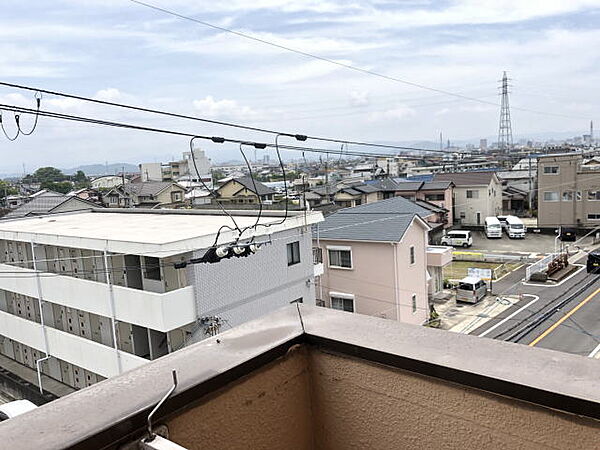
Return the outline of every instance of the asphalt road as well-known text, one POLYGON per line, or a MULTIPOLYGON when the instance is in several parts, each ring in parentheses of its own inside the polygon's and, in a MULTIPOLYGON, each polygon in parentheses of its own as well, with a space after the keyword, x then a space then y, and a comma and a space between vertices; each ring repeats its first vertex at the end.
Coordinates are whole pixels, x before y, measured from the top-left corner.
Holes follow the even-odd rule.
POLYGON ((600 344, 600 275, 587 274, 584 268, 558 286, 553 287, 528 285, 521 282, 526 268, 522 267, 493 285, 494 295, 522 295, 522 299, 513 306, 475 330, 470 334, 491 338, 506 340, 526 324, 530 323, 542 314, 547 313, 545 319, 534 328, 515 337, 511 341, 585 356, 589 356, 600 344), (556 304, 570 296, 574 297, 556 311, 556 304), (578 292, 586 283, 592 283, 584 291, 578 292))

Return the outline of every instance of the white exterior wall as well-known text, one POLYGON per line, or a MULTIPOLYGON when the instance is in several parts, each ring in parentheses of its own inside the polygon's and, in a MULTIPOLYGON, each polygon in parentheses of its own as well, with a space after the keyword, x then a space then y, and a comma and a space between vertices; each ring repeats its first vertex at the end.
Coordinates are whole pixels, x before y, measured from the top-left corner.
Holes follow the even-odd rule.
POLYGON ((493 181, 489 185, 463 186, 454 188, 454 210, 455 214, 454 219, 458 224, 474 226, 478 225, 483 226, 486 217, 500 215, 502 211, 502 188, 500 184, 493 181), (478 191, 478 198, 467 198, 467 191, 478 191), (480 224, 477 223, 477 213, 480 212, 480 224), (461 217, 464 212, 464 218, 461 217))
MULTIPOLYGON (((165 293, 158 293, 134 289, 115 285, 113 288, 115 305, 116 320, 126 322, 164 332, 187 325, 195 320, 194 288, 190 286, 165 293)), ((89 312, 111 318, 109 287, 107 284, 66 276, 45 274, 40 278, 43 299, 49 302, 89 312)), ((0 263, 0 271, 13 272, 21 272, 30 276, 0 277, 0 289, 9 291, 35 298, 38 298, 37 281, 33 275, 34 271, 0 263)))
MULTIPOLYGON (((217 315, 226 320, 232 327, 266 314, 301 297, 306 305, 315 305, 314 274, 312 254, 312 244, 310 228, 302 228, 272 234, 273 243, 261 247, 256 254, 243 258, 229 258, 215 264, 197 264, 189 267, 188 280, 195 286, 198 317, 217 315), (291 266, 287 264, 287 244, 295 241, 300 241, 300 263, 291 266)), ((196 252, 195 257, 201 256, 204 252, 196 252)), ((258 242, 266 241, 266 238, 258 238, 258 242)))
MULTIPOLYGON (((48 340, 48 351, 53 356, 76 365, 105 377, 115 376, 119 373, 117 352, 112 348, 84 338, 49 327, 45 327, 48 340)), ((41 325, 37 323, 11 314, 0 310, 0 334, 45 353, 45 345, 41 325)), ((147 362, 149 360, 119 350, 119 355, 123 371, 132 369, 147 362)))

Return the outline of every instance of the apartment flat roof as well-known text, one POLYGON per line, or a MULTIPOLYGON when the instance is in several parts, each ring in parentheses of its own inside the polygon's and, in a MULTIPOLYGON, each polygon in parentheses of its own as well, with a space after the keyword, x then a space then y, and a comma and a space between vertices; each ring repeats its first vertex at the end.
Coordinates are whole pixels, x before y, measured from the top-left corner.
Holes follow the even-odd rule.
MULTIPOLYGON (((188 213, 162 210, 156 211, 129 210, 128 212, 88 212, 61 214, 2 221, 0 225, 0 239, 28 242, 102 251, 106 249, 110 252, 150 256, 165 257, 211 246, 219 229, 224 225, 233 226, 233 222, 229 217, 214 211, 199 213, 188 213)), ((290 213, 285 223, 246 231, 242 237, 264 236, 280 231, 321 222, 323 218, 321 212, 290 213)), ((256 220, 256 211, 232 211, 231 213, 240 228, 252 226, 256 220)), ((282 213, 275 214, 269 212, 262 215, 259 224, 273 224, 282 221, 282 213)), ((225 243, 237 238, 237 231, 223 229, 219 242, 225 243)))

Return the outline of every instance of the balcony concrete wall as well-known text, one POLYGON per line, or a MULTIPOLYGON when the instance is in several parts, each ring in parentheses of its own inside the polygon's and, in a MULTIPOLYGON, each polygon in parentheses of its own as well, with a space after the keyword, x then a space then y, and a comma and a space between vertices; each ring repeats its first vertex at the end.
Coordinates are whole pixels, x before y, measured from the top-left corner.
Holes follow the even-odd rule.
MULTIPOLYGON (((194 293, 194 287, 190 286, 165 293, 158 293, 140 290, 119 286, 113 286, 115 302, 115 311, 117 320, 126 322, 164 332, 187 325, 195 320, 194 293)), ((108 284, 66 276, 43 273, 40 278, 43 300, 107 317, 111 316, 109 290, 108 284)), ((24 273, 13 277, 0 277, 0 289, 38 298, 37 281, 33 270, 21 268, 5 264, 0 264, 0 271, 24 273)))
MULTIPOLYGON (((105 377, 111 377, 119 373, 116 351, 112 348, 85 338, 52 328, 46 327, 48 342, 48 348, 50 355, 76 365, 105 377)), ((41 351, 45 351, 45 346, 41 324, 4 312, 0 310, 0 334, 14 340, 41 351)), ((149 362, 145 359, 119 350, 123 372, 149 362)))

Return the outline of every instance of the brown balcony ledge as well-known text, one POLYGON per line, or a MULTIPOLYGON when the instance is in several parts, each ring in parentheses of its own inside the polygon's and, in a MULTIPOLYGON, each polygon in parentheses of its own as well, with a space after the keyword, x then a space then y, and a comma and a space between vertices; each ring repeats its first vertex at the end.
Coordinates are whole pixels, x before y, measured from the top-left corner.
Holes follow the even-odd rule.
POLYGON ((335 449, 530 448, 597 448, 600 437, 600 361, 553 351, 404 324, 383 319, 299 305, 291 305, 279 311, 62 398, 1 424, 2 448, 17 449, 97 448, 134 449, 144 436, 147 414, 171 386, 171 370, 177 369, 179 387, 157 412, 155 424, 166 426, 169 440, 189 449, 335 449))

